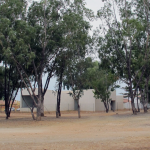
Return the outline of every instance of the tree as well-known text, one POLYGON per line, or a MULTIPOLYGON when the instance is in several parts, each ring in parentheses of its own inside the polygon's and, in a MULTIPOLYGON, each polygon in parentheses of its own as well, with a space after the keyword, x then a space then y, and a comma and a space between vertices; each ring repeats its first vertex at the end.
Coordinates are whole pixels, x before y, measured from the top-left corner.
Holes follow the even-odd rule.
MULTIPOLYGON (((44 115, 44 109, 43 104, 44 100, 44 96, 46 92, 51 78, 54 74, 56 70, 54 70, 56 62, 57 57, 64 51, 70 51, 74 54, 79 53, 75 47, 78 47, 78 50, 80 50, 80 53, 84 53, 83 49, 87 40, 83 41, 87 36, 88 31, 90 27, 89 23, 85 20, 86 16, 90 17, 91 11, 85 8, 85 4, 79 0, 66 1, 62 0, 61 1, 53 0, 45 0, 38 2, 33 2, 27 11, 25 0, 19 1, 13 0, 14 1, 7 0, 2 6, 2 18, 3 16, 2 23, 3 27, 8 27, 8 34, 7 38, 9 41, 6 41, 5 34, 6 29, 5 31, 2 27, 2 38, 5 39, 7 46, 4 46, 3 51, 5 48, 5 53, 15 64, 19 73, 21 80, 28 91, 33 101, 34 105, 37 109, 37 115, 36 120, 41 120, 41 115, 44 115), (46 83, 43 87, 42 78, 46 73, 48 74, 46 83), (38 95, 35 94, 35 88, 38 87, 38 95), (44 89, 41 88, 44 87, 44 89)), ((3 46, 3 39, 2 44, 3 46)), ((35 119, 35 117, 32 118, 35 119)))
POLYGON ((106 113, 108 113, 109 109, 109 105, 111 106, 111 110, 113 110, 114 111, 111 105, 111 101, 110 97, 111 91, 112 91, 117 87, 118 87, 115 83, 117 79, 114 73, 113 75, 112 73, 108 71, 110 70, 104 70, 102 69, 100 64, 96 61, 97 62, 93 62, 93 66, 92 68, 88 68, 88 79, 90 86, 94 89, 93 94, 94 92, 94 97, 97 99, 101 99, 101 100, 103 103, 106 110, 106 113))
POLYGON ((19 1, 13 0, 12 1, 8 0, 9 1, 4 0, 0 5, 0 48, 1 56, 0 60, 3 65, 5 66, 3 70, 2 69, 3 83, 3 87, 2 91, 5 93, 3 94, 5 101, 5 108, 6 118, 7 120, 9 116, 10 118, 11 109, 18 91, 20 87, 21 81, 21 80, 17 72, 16 66, 9 56, 10 56, 10 52, 13 48, 16 52, 18 50, 17 47, 22 41, 18 41, 18 42, 15 48, 16 33, 17 27, 19 23, 20 18, 24 16, 24 9, 26 8, 26 4, 24 0, 19 1))
POLYGON ((84 56, 83 58, 75 59, 71 61, 70 60, 70 64, 65 71, 64 76, 65 76, 63 81, 64 87, 67 87, 68 91, 70 88, 71 92, 67 93, 71 95, 74 100, 75 102, 76 100, 77 105, 78 115, 79 119, 81 117, 80 113, 80 109, 79 100, 82 96, 84 94, 83 91, 84 90, 86 86, 85 86, 87 82, 87 67, 88 69, 91 65, 91 59, 89 58, 84 59, 84 56))
POLYGON ((63 75, 64 72, 66 67, 66 62, 67 56, 65 52, 62 54, 61 55, 61 56, 57 58, 56 65, 56 76, 58 77, 57 81, 58 79, 57 95, 57 100, 56 113, 56 117, 57 119, 60 115, 61 117, 60 108, 61 94, 62 89, 63 75))
POLYGON ((114 72, 118 73, 118 77, 128 85, 130 94, 133 114, 136 114, 136 110, 134 102, 134 97, 135 99, 137 89, 141 81, 146 70, 146 65, 149 61, 149 47, 148 43, 149 39, 148 22, 147 17, 147 9, 146 4, 148 4, 148 1, 135 0, 133 1, 124 1, 120 0, 116 1, 105 1, 104 7, 98 11, 98 18, 101 18, 106 25, 102 27, 104 32, 104 36, 99 38, 98 37, 99 56, 101 60, 106 59, 113 68, 114 72), (116 17, 116 11, 119 11, 119 18, 116 17), (144 11, 139 13, 139 9, 140 10, 144 11), (136 83, 135 87, 132 86, 136 83), (142 18, 138 17, 142 15, 142 18))

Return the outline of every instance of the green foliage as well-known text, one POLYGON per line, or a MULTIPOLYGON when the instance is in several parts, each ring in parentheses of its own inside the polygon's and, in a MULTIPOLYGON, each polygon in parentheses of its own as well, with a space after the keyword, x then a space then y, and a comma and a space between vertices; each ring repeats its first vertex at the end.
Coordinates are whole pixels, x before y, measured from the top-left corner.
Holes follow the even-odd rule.
POLYGON ((98 53, 102 63, 102 66, 108 69, 113 73, 117 73, 117 76, 124 81, 129 86, 129 81, 133 82, 130 85, 136 84, 136 89, 141 79, 144 72, 148 72, 144 69, 148 67, 149 59, 149 47, 147 44, 149 40, 149 33, 148 29, 149 27, 147 10, 148 9, 145 4, 149 5, 148 1, 135 0, 133 1, 123 1, 117 0, 113 2, 109 0, 104 2, 104 7, 99 10, 97 14, 97 17, 103 20, 104 25, 101 25, 101 30, 103 30, 105 34, 103 36, 99 36, 98 33, 95 33, 96 36, 98 53), (119 12, 119 16, 115 13, 118 11, 119 12))
POLYGON ((87 88, 87 70, 90 66, 91 68, 91 62, 92 62, 91 58, 86 58, 85 60, 81 59, 79 59, 74 61, 70 61, 70 65, 67 68, 65 72, 65 77, 63 81, 63 84, 65 88, 66 86, 68 90, 70 89, 73 91, 69 93, 73 98, 75 100, 79 100, 80 97, 84 94, 83 91, 83 90, 87 88))
MULTIPOLYGON (((93 18, 93 12, 85 7, 85 3, 80 0, 43 0, 36 2, 33 1, 30 7, 28 9, 26 0, 4 0, 4 3, 1 3, 0 8, 0 50, 2 53, 2 59, 10 65, 16 65, 17 69, 22 80, 28 89, 28 85, 32 89, 31 98, 34 93, 34 88, 37 86, 32 87, 34 80, 34 85, 38 85, 38 94, 38 102, 43 101, 42 96, 43 98, 48 86, 50 79, 55 73, 59 76, 61 67, 61 63, 57 61, 65 52, 70 60, 75 58, 80 57, 84 58, 86 53, 88 52, 89 46, 91 43, 91 38, 88 34, 88 32, 91 27, 88 20, 93 18), (44 93, 41 88, 42 86, 42 76, 48 73, 48 77, 44 89, 44 93)), ((37 105, 35 102, 35 106, 37 105)))
POLYGON ((112 90, 113 92, 118 86, 114 83, 117 81, 117 77, 108 70, 102 70, 102 69, 98 62, 97 62, 92 63, 94 64, 92 68, 88 68, 88 78, 90 86, 94 89, 93 94, 94 92, 94 97, 98 99, 100 99, 103 101, 101 102, 106 102, 109 98, 112 90))

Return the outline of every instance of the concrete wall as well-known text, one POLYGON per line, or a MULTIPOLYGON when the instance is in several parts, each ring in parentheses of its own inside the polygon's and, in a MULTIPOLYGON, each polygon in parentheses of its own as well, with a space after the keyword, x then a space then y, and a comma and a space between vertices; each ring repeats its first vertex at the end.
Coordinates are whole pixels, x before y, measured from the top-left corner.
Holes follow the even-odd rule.
POLYGON ((110 97, 111 100, 112 98, 112 101, 116 101, 116 90, 114 91, 112 91, 110 97))
MULTIPOLYGON (((25 95, 29 95, 28 91, 26 90, 28 89, 23 89, 22 94, 25 95)), ((38 89, 35 89, 35 94, 38 95, 38 89)), ((32 93, 30 89, 29 88, 30 92, 31 93, 32 93)))
MULTIPOLYGON (((52 91, 50 90, 49 89, 45 95, 44 103, 45 109, 44 107, 45 111, 56 111, 57 99, 57 94, 54 95, 52 91)), ((62 91, 61 98, 60 109, 61 111, 70 110, 74 110, 74 102, 72 97, 68 94, 70 92, 66 91, 62 91)))
MULTIPOLYGON (((131 110, 132 108, 132 106, 130 102, 125 103, 123 105, 124 109, 128 109, 131 110)), ((140 109, 143 109, 143 105, 139 102, 138 104, 140 109)), ((134 103, 135 105, 136 110, 138 107, 137 108, 137 103, 134 103)))
MULTIPOLYGON (((95 111, 105 111, 105 108, 103 102, 101 102, 101 99, 95 99, 95 111)), ((112 91, 114 92, 111 92, 110 99, 112 99, 112 100, 115 106, 116 102, 116 91, 112 91)), ((109 106, 109 110, 111 110, 110 104, 109 106)), ((115 107, 114 105, 114 109, 115 111, 115 107)))
POLYGON ((93 89, 90 89, 82 91, 84 92, 84 96, 83 94, 79 101, 80 106, 80 110, 83 111, 95 111, 95 100, 94 95, 92 91, 93 91, 93 89))
MULTIPOLYGON (((29 108, 27 107, 25 102, 23 100, 21 95, 20 98, 20 111, 23 112, 31 112, 29 108)), ((25 94, 24 99, 28 101, 32 99, 30 97, 29 94, 25 91, 27 90, 23 90, 24 94, 25 94)), ((34 108, 34 112, 36 112, 36 108, 34 108)), ((31 104, 29 101, 29 106, 31 104)), ((31 102, 32 102, 32 101, 31 100, 31 102)))
MULTIPOLYGON (((44 111, 56 111, 57 97, 57 93, 54 94, 52 90, 47 90, 47 91, 44 98, 44 111)), ((68 93, 70 92, 67 91, 62 91, 61 98, 60 109, 61 111, 70 110, 74 110, 74 102, 72 98, 68 93)), ((30 111, 29 107, 28 109, 25 103, 22 99, 22 96, 20 99, 20 105, 21 111, 25 111, 29 112, 30 111)), ((32 100, 29 95, 27 90, 23 90, 23 93, 24 97, 27 101, 31 101, 32 103, 32 100)), ((37 88, 35 92, 37 95, 37 88)), ((31 104, 30 102, 29 104, 31 104)))
MULTIPOLYGON (((21 101, 22 108, 28 108, 29 105, 31 108, 34 104, 32 99, 31 96, 27 95, 29 96, 26 95, 24 96, 22 97, 24 98, 21 98, 25 100, 21 101)), ((37 103, 37 98, 36 97, 34 98, 37 103)))
POLYGON ((123 96, 121 95, 117 95, 116 98, 116 110, 120 110, 124 109, 123 104, 123 96))
POLYGON ((105 108, 103 102, 101 102, 101 99, 95 99, 95 111, 105 111, 105 108))
POLYGON ((61 100, 60 109, 61 111, 68 110, 74 110, 74 101, 72 97, 72 95, 71 97, 68 93, 70 92, 66 91, 63 91, 61 96, 61 100))
MULTIPOLYGON (((96 99, 94 98, 93 89, 87 89, 89 90, 84 90, 84 96, 83 94, 79 101, 80 106, 80 110, 83 111, 105 111, 105 109, 104 105, 101 101, 100 99, 96 99)), ((57 92, 55 95, 51 90, 47 90, 47 91, 44 98, 44 110, 47 111, 56 111, 57 97, 57 92)), ((62 111, 71 110, 75 110, 75 103, 72 97, 68 94, 70 92, 68 91, 62 91, 61 98, 60 110, 62 111)), ((115 110, 118 109, 123 109, 123 95, 122 97, 118 96, 116 98, 116 91, 113 91, 110 97, 114 103, 115 110)), ((23 101, 22 100, 22 96, 20 99, 20 105, 21 111, 29 111, 29 109, 27 108, 23 108, 23 106, 25 106, 23 101)), ((27 90, 23 90, 23 93, 26 97, 26 99, 28 94, 27 90)), ((36 95, 37 93, 37 88, 36 90, 36 95)))

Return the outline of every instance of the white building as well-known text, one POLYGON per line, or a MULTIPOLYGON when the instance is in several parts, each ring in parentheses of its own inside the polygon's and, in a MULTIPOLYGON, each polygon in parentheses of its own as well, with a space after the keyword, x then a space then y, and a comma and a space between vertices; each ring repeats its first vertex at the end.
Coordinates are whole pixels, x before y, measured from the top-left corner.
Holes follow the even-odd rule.
MULTIPOLYGON (((131 100, 131 98, 127 99, 128 98, 124 98, 123 101, 123 105, 124 109, 130 109, 128 110, 132 109, 131 100)), ((135 97, 134 100, 135 108, 137 109, 139 105, 140 110, 141 109, 143 109, 143 106, 141 102, 140 101, 140 96, 138 99, 138 105, 137 102, 137 97, 135 97)))
MULTIPOLYGON (((100 99, 96 99, 94 98, 93 89, 88 89, 90 90, 84 90, 84 94, 80 99, 79 101, 80 105, 80 110, 83 111, 105 111, 104 105, 101 101, 100 99)), ((75 110, 77 109, 77 105, 76 101, 74 101, 72 97, 68 94, 70 92, 66 91, 62 91, 61 98, 60 110, 63 111, 71 110, 75 110)), ((47 90, 47 91, 44 98, 44 110, 47 111, 56 111, 57 98, 57 94, 54 94, 52 90, 47 90)), ((23 99, 21 96, 20 103, 20 111, 25 112, 30 111, 30 110, 27 105, 23 100, 24 98, 28 104, 29 105, 31 106, 33 103, 31 98, 27 90, 23 90, 23 99)), ((123 96, 116 96, 116 91, 113 91, 111 94, 110 98, 112 99, 111 104, 112 102, 113 109, 116 110, 123 109, 123 96)), ((37 94, 37 90, 36 88, 35 94, 37 94)))

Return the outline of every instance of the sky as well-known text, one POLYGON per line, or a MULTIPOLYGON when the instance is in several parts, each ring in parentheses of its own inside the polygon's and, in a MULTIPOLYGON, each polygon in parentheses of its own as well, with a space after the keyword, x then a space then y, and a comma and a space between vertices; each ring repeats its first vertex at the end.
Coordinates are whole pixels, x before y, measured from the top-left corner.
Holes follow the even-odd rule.
MULTIPOLYGON (((99 10, 102 6, 103 8, 103 4, 102 0, 85 0, 86 4, 86 7, 94 11, 94 14, 97 14, 97 10, 99 10)), ((55 90, 55 88, 56 78, 52 78, 49 85, 48 89, 51 90, 55 90)), ((93 26, 92 30, 96 29, 96 27, 98 27, 100 23, 100 20, 96 20, 98 21, 92 21, 91 24, 93 26)), ((120 88, 118 89, 116 89, 117 96, 118 95, 122 95, 120 94, 124 92, 125 91, 120 88)), ((17 97, 16 95, 16 100, 20 100, 20 92, 19 90, 17 97)), ((126 84, 118 82, 118 84, 122 87, 126 86, 124 85, 126 84)), ((44 78, 43 76, 43 83, 45 83, 46 79, 46 75, 44 78)), ((38 1, 40 0, 36 0, 38 1)))

